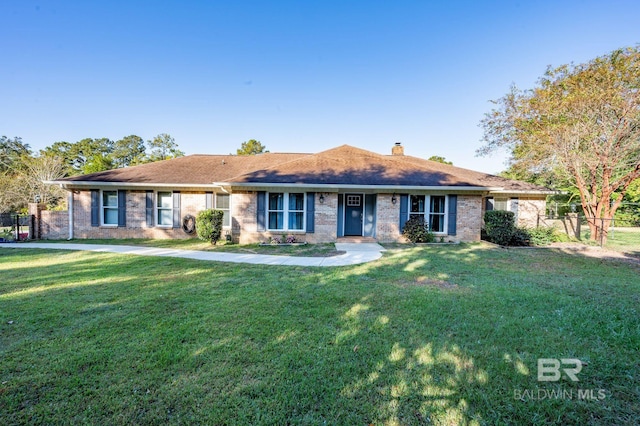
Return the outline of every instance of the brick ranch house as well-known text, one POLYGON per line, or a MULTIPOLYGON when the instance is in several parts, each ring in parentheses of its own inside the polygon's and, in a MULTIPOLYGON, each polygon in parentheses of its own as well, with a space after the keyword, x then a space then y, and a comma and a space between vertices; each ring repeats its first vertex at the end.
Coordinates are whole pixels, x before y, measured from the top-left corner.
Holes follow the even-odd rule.
POLYGON ((221 155, 192 155, 169 160, 62 179, 47 183, 60 185, 68 191, 68 212, 63 213, 56 224, 47 224, 47 211, 41 211, 41 238, 190 238, 182 227, 186 215, 196 216, 202 209, 213 208, 224 210, 224 233, 230 233, 234 240, 243 244, 268 240, 269 236, 294 235, 299 240, 310 242, 333 242, 344 236, 369 237, 381 242, 404 241, 401 232, 406 221, 413 215, 424 216, 434 233, 449 240, 469 242, 479 240, 484 210, 494 208, 514 211, 519 226, 536 226, 538 216, 545 213, 546 196, 552 192, 545 188, 406 155, 400 143, 392 147, 392 155, 383 155, 346 145, 313 154, 291 153, 267 153, 249 156, 221 155))

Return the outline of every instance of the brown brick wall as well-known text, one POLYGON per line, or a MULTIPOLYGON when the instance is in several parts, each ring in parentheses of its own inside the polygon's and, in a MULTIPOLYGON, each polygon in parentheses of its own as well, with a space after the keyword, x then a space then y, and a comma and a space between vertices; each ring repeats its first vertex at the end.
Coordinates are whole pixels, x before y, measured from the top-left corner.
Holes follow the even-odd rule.
POLYGON ((319 202, 320 193, 316 193, 315 196, 315 223, 314 221, 315 232, 311 234, 306 234, 306 241, 311 243, 328 242, 335 242, 337 238, 337 222, 338 200, 338 193, 324 193, 324 204, 319 202))
POLYGON ((54 211, 40 210, 40 235, 42 239, 67 239, 69 235, 68 228, 69 230, 69 216, 68 211, 54 211))
POLYGON ((452 238, 458 241, 468 242, 479 241, 482 225, 482 197, 479 195, 458 195, 457 200, 456 236, 452 238))
POLYGON ((532 198, 519 198, 518 203, 518 209, 517 226, 530 228, 540 226, 539 218, 545 216, 546 208, 546 199, 532 198))
POLYGON ((400 212, 400 196, 396 194, 397 203, 394 205, 391 200, 393 195, 394 194, 389 193, 385 194, 377 194, 377 206, 376 213, 377 217, 376 224, 376 239, 381 242, 403 242, 407 240, 400 234, 399 226, 400 212))
MULTIPOLYGON (((91 198, 90 191, 81 191, 74 195, 74 238, 189 238, 194 237, 184 233, 181 228, 146 227, 146 191, 127 191, 127 228, 122 228, 107 226, 91 227, 91 198)), ((231 201, 232 231, 234 239, 242 244, 248 244, 267 240, 271 236, 281 236, 282 233, 257 232, 257 193, 253 191, 233 193, 231 201)), ((312 243, 336 241, 337 229, 337 215, 338 193, 324 193, 324 204, 319 202, 320 193, 316 193, 315 204, 315 233, 304 233, 288 232, 301 240, 312 243)), ((458 195, 457 235, 454 239, 462 241, 479 241, 482 218, 482 198, 478 196, 458 195)), ((391 201, 393 193, 377 194, 376 219, 376 239, 381 242, 406 241, 399 231, 400 200, 394 205, 391 201)), ((68 212, 43 212, 42 239, 68 238, 68 212)), ((206 207, 205 192, 181 192, 181 217, 190 214, 195 216, 206 207)), ((544 209, 544 200, 531 200, 531 203, 521 201, 520 210, 533 218, 533 212, 540 208, 544 209)))
MULTIPOLYGON (((74 238, 86 239, 105 238, 151 238, 155 239, 186 238, 195 238, 195 235, 188 235, 180 228, 148 227, 146 223, 146 191, 127 191, 126 220, 126 227, 105 226, 91 227, 91 196, 90 191, 80 191, 79 195, 74 193, 74 238)), ((190 214, 196 216, 198 212, 205 209, 205 193, 181 192, 181 217, 190 214)))

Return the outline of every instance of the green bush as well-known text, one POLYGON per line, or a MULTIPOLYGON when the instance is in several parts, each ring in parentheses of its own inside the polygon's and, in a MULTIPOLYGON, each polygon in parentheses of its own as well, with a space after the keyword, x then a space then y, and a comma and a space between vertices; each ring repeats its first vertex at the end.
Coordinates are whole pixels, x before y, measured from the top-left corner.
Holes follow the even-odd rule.
POLYGON ((515 221, 515 216, 513 212, 496 210, 485 211, 484 219, 485 223, 485 232, 488 241, 501 245, 510 245, 516 232, 515 221))
POLYGON ((482 238, 500 245, 507 246, 542 246, 547 245, 558 240, 559 236, 555 228, 550 227, 522 228, 515 226, 515 216, 513 212, 505 211, 487 211, 485 214, 485 228, 482 233, 482 238))
POLYGON ((429 231, 428 225, 422 216, 414 216, 408 220, 405 224, 403 231, 403 235, 413 243, 429 243, 435 241, 435 237, 433 233, 429 231))
POLYGON ((207 209, 199 212, 196 218, 196 232, 199 239, 205 241, 209 241, 215 245, 220 238, 222 233, 223 216, 224 212, 220 210, 207 209))
POLYGON ((544 246, 556 241, 559 239, 558 233, 556 229, 552 227, 538 227, 534 228, 525 229, 529 236, 530 245, 537 246, 544 246))
POLYGON ((511 237, 507 245, 510 246, 527 246, 531 245, 531 236, 527 228, 514 227, 511 237))

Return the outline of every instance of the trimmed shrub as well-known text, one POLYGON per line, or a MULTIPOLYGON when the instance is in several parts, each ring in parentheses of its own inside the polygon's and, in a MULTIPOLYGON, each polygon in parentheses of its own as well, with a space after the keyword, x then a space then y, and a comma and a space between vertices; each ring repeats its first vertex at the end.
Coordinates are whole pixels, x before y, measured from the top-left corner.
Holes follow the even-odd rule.
POLYGON ((528 229, 518 227, 514 227, 509 243, 505 245, 514 246, 527 246, 531 245, 531 237, 528 229))
POLYGON ((513 212, 505 211, 487 211, 485 214, 485 228, 482 233, 482 238, 500 245, 507 246, 543 246, 558 240, 558 234, 554 227, 521 228, 515 226, 515 216, 513 212))
POLYGON ((221 210, 206 209, 198 213, 196 220, 196 232, 200 240, 209 241, 215 245, 220 238, 222 233, 222 225, 224 212, 221 210))
POLYGON ((515 222, 515 216, 513 212, 496 210, 485 211, 484 219, 485 223, 485 230, 488 241, 501 245, 510 245, 516 231, 515 222))
POLYGON ((551 227, 539 227, 535 228, 525 229, 529 236, 530 245, 539 246, 544 246, 549 244, 558 240, 559 238, 558 234, 555 228, 551 227))
POLYGON ((403 231, 403 235, 413 243, 429 243, 435 241, 435 237, 433 233, 429 231, 428 225, 422 216, 414 216, 408 220, 405 224, 403 231))

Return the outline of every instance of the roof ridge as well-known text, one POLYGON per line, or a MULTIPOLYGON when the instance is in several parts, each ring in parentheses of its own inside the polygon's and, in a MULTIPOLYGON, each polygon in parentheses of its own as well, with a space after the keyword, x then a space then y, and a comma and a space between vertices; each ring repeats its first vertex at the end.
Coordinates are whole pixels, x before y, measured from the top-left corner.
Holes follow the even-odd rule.
MULTIPOLYGON (((290 165, 296 162, 307 160, 310 158, 326 157, 329 153, 338 151, 348 149, 359 151, 367 154, 373 156, 383 157, 382 155, 375 152, 352 146, 347 144, 343 144, 343 145, 325 150, 317 153, 301 154, 300 153, 301 157, 296 158, 264 169, 265 171, 272 170, 275 168, 279 168, 285 165, 290 165)), ((255 174, 256 170, 236 175, 227 179, 228 182, 232 182, 237 179, 242 178, 243 176, 255 174)))

